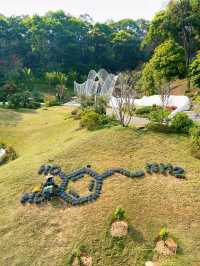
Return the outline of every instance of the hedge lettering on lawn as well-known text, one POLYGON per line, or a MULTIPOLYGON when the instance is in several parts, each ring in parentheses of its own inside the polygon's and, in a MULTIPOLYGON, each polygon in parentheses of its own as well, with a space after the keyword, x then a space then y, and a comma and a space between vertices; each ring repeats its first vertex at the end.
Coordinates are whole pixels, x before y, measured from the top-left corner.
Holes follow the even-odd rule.
POLYGON ((105 179, 115 174, 115 173, 123 175, 130 178, 141 178, 145 176, 145 172, 149 174, 158 173, 165 175, 169 174, 177 178, 185 179, 185 171, 183 168, 169 164, 157 163, 152 164, 146 164, 145 171, 132 171, 122 168, 110 168, 101 174, 98 173, 89 166, 80 169, 67 174, 62 171, 60 167, 48 165, 44 165, 39 168, 38 174, 48 176, 46 183, 44 184, 38 189, 30 193, 26 193, 22 195, 21 200, 21 204, 30 203, 34 203, 39 204, 45 201, 51 201, 54 197, 58 197, 63 200, 67 203, 74 206, 92 202, 96 201, 100 197, 102 190, 103 183, 105 179), (87 196, 83 196, 79 195, 76 191, 72 190, 67 191, 69 182, 78 180, 84 178, 85 175, 89 175, 92 178, 88 186, 88 191, 91 193, 87 196), (61 185, 54 184, 54 176, 59 176, 61 179, 61 185))

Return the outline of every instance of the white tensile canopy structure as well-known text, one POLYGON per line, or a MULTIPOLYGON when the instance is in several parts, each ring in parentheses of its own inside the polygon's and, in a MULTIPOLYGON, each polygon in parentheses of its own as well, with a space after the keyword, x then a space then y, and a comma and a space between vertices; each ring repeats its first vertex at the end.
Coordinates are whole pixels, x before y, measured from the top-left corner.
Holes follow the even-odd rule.
POLYGON ((108 73, 105 69, 102 69, 97 72, 95 70, 91 70, 88 75, 88 77, 86 81, 84 83, 80 84, 76 82, 74 82, 74 92, 79 96, 83 96, 81 95, 88 96, 96 95, 103 96, 111 96, 113 92, 117 78, 117 76, 108 73))
MULTIPOLYGON (((170 95, 167 101, 167 106, 173 106, 177 108, 173 111, 171 113, 169 117, 173 117, 176 113, 190 110, 191 103, 189 97, 181 95, 180 96, 174 95, 170 95)), ((140 99, 135 99, 134 103, 136 107, 137 106, 153 106, 151 105, 163 106, 163 103, 160 95, 155 95, 151 96, 148 96, 150 97, 145 96, 140 99)))
MULTIPOLYGON (((111 108, 116 110, 117 104, 117 98, 113 95, 115 89, 117 85, 118 76, 108 73, 105 69, 101 69, 97 73, 94 69, 89 72, 87 80, 81 84, 74 82, 74 91, 77 96, 105 96, 109 98, 109 104, 111 108)), ((170 95, 167 101, 167 106, 173 106, 177 108, 170 114, 170 117, 173 117, 177 112, 181 112, 190 110, 191 105, 190 100, 187 96, 180 96, 170 95)), ((160 95, 154 95, 152 96, 144 96, 140 99, 130 99, 131 102, 137 107, 157 105, 158 106, 163 106, 162 99, 160 95)))
MULTIPOLYGON (((173 111, 171 113, 169 117, 170 118, 172 118, 176 113, 190 110, 191 103, 189 97, 185 96, 182 96, 170 95, 168 100, 166 106, 172 107, 173 106, 177 108, 173 111)), ((159 106, 163 106, 163 103, 160 95, 155 95, 151 96, 144 96, 140 99, 132 99, 132 103, 137 107, 151 106, 155 105, 159 106)), ((117 102, 116 98, 112 96, 110 100, 110 105, 112 108, 112 109, 116 108, 117 104, 117 102)))

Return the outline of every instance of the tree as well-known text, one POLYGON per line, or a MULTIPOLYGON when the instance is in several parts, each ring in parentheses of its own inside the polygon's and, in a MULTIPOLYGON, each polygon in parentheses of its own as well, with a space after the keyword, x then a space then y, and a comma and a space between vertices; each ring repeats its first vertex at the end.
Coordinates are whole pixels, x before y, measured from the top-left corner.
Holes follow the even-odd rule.
POLYGON ((151 60, 152 60, 153 68, 156 72, 160 79, 165 79, 168 81, 170 81, 174 79, 183 77, 185 72, 184 57, 184 51, 182 47, 179 44, 172 40, 167 40, 159 45, 155 50, 154 54, 151 60))
MULTIPOLYGON (((28 16, 6 17, 0 14, 0 86, 2 86, 9 80, 14 77, 18 86, 31 91, 35 83, 44 85, 45 81, 45 73, 57 72, 66 73, 72 73, 77 72, 77 78, 80 79, 89 72, 91 68, 97 69, 104 68, 111 72, 117 72, 126 70, 130 70, 143 62, 146 57, 146 52, 140 49, 140 45, 146 33, 148 23, 144 20, 135 21, 130 19, 121 20, 117 22, 93 23, 91 18, 87 15, 77 18, 60 10, 55 12, 49 12, 43 16, 36 15, 28 16), (27 77, 28 72, 23 72, 31 68, 31 76, 27 77)), ((67 85, 72 87, 72 82, 68 79, 67 85)), ((49 82, 50 87, 52 82, 49 82)))
POLYGON ((200 43, 199 35, 200 19, 200 4, 199 0, 171 0, 164 10, 157 13, 151 23, 147 34, 144 41, 143 40, 143 45, 151 45, 153 49, 158 45, 166 40, 170 38, 177 42, 178 44, 182 46, 184 50, 185 68, 186 69, 185 76, 188 80, 188 89, 190 86, 189 67, 192 57, 193 53, 195 53, 200 43))
POLYGON ((168 40, 158 46, 155 50, 152 60, 152 64, 153 66, 155 83, 162 101, 162 106, 167 106, 170 95, 171 89, 171 81, 177 78, 179 78, 183 77, 185 72, 184 57, 184 52, 183 48, 174 41, 172 40, 168 40))
POLYGON ((180 43, 181 43, 184 49, 185 57, 185 61, 186 73, 189 79, 189 66, 191 62, 192 57, 192 53, 196 47, 196 36, 199 35, 198 30, 200 26, 200 2, 197 0, 178 0, 176 1, 171 1, 168 7, 168 12, 169 16, 173 15, 171 23, 172 25, 171 29, 173 30, 173 27, 178 30, 174 32, 174 35, 177 34, 176 40, 180 43))
POLYGON ((154 76, 154 69, 152 61, 150 60, 148 63, 144 64, 142 72, 141 77, 139 84, 143 93, 148 96, 156 94, 158 91, 156 82, 154 76))
POLYGON ((190 74, 192 81, 193 85, 199 88, 200 88, 200 50, 197 55, 193 61, 190 66, 190 74))
POLYGON ((57 85, 63 85, 67 82, 67 78, 66 74, 65 74, 61 72, 57 72, 53 71, 55 72, 46 72, 46 78, 48 82, 49 86, 50 89, 52 85, 56 86, 57 85))
POLYGON ((156 85, 158 89, 158 92, 160 96, 162 102, 162 106, 165 107, 168 105, 171 92, 171 88, 170 84, 171 85, 169 80, 164 79, 160 79, 160 77, 155 78, 156 85))
POLYGON ((22 80, 23 78, 22 83, 23 85, 25 90, 32 90, 33 86, 33 76, 32 72, 30 68, 26 68, 26 67, 22 69, 22 80))
POLYGON ((113 110, 116 116, 122 125, 124 127, 129 125, 134 112, 134 105, 135 89, 135 85, 133 81, 132 77, 130 73, 126 72, 127 73, 121 73, 118 75, 118 79, 116 83, 115 90, 116 95, 115 99, 112 103, 113 110))
POLYGON ((57 96, 60 103, 64 100, 64 96, 67 89, 66 87, 66 83, 68 78, 67 78, 66 74, 59 72, 47 72, 46 74, 46 78, 48 81, 49 87, 50 89, 52 85, 54 85, 56 89, 56 96, 57 96))
POLYGON ((169 38, 170 34, 169 33, 169 27, 168 18, 166 10, 162 10, 155 15, 148 28, 147 34, 146 34, 144 39, 142 43, 142 47, 144 47, 150 45, 151 45, 152 50, 156 48, 155 47, 164 41, 169 38))
POLYGON ((129 31, 121 30, 113 34, 112 42, 113 46, 113 49, 115 57, 115 69, 124 70, 128 70, 134 68, 139 62, 141 53, 139 52, 140 48, 140 39, 135 36, 132 31, 129 31))
POLYGON ((160 95, 163 103, 163 105, 167 105, 167 100, 170 95, 170 85, 171 81, 177 78, 183 77, 185 72, 184 57, 184 51, 182 47, 172 40, 167 40, 159 45, 155 50, 153 56, 150 60, 144 67, 142 72, 141 81, 141 85, 145 94, 150 95, 157 93, 160 95))

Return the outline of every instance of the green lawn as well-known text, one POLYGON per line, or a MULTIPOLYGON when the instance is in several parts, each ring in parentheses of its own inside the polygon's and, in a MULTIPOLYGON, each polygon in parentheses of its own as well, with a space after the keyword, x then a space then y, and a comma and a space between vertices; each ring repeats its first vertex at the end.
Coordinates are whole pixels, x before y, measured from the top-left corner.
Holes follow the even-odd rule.
MULTIPOLYGON (((157 134, 149 132, 137 132, 132 129, 125 129, 118 126, 113 128, 90 132, 79 129, 78 121, 71 120, 66 113, 70 110, 62 106, 30 112, 26 111, 15 112, 0 109, 0 139, 14 147, 18 154, 18 159, 0 167, 0 265, 5 266, 9 265, 28 266, 32 265, 55 266, 66 265, 67 256, 80 242, 88 245, 95 265, 108 266, 119 266, 123 265, 138 266, 144 266, 144 261, 152 257, 152 252, 144 249, 150 249, 154 246, 153 242, 161 226, 166 225, 177 240, 181 247, 179 254, 174 259, 163 260, 163 266, 199 266, 200 260, 200 161, 190 155, 190 142, 185 136, 157 134), (169 162, 184 167, 187 171, 187 180, 182 181, 170 176, 152 175, 139 180, 132 180, 122 176, 116 175, 106 180, 104 184, 102 196, 94 203, 79 207, 73 207, 52 203, 39 207, 26 205, 26 207, 20 205, 19 200, 22 193, 31 189, 42 182, 42 177, 37 175, 37 171, 40 165, 49 162, 59 164, 64 170, 69 171, 90 164, 99 172, 103 171, 107 168, 117 166, 126 167, 130 169, 142 169, 146 162, 169 162), (126 211, 131 227, 130 233, 127 239, 120 242, 112 241, 108 233, 109 223, 113 212, 117 206, 123 207, 126 211)), ((80 190, 86 187, 88 180, 87 178, 76 184, 80 190)))

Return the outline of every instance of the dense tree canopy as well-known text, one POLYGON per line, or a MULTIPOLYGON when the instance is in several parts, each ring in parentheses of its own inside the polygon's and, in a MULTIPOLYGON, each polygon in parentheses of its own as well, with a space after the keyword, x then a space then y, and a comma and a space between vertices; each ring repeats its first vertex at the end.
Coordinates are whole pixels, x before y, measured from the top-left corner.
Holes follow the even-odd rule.
POLYGON ((122 70, 133 69, 144 59, 145 54, 140 48, 141 43, 147 30, 148 22, 142 19, 137 21, 127 19, 116 22, 104 23, 92 23, 92 19, 85 15, 78 18, 66 14, 61 10, 56 12, 49 12, 44 16, 37 16, 39 15, 30 16, 10 17, 0 16, 0 80, 2 85, 8 80, 18 80, 23 78, 22 69, 30 69, 33 76, 40 79, 44 77, 46 72, 62 72, 70 75, 76 72, 77 76, 86 75, 91 68, 99 68, 103 67, 110 71, 117 72, 122 70))
POLYGON ((184 59, 184 49, 178 44, 174 41, 173 40, 169 40, 162 43, 155 49, 154 54, 151 60, 152 62, 152 66, 156 73, 161 79, 165 79, 168 81, 178 78, 184 77, 185 70, 184 59))
POLYGON ((156 47, 153 56, 149 61, 149 62, 145 64, 142 72, 141 83, 142 88, 145 94, 151 95, 159 92, 159 85, 165 82, 169 82, 175 79, 184 77, 185 72, 184 55, 184 49, 178 44, 172 40, 167 40, 156 47))
POLYGON ((193 61, 190 66, 190 74, 192 79, 193 85, 199 88, 200 88, 200 50, 196 57, 193 61))
POLYGON ((186 72, 189 73, 189 65, 193 57, 200 46, 200 37, 199 33, 200 29, 200 0, 171 0, 165 9, 156 14, 149 27, 149 30, 143 42, 143 46, 147 46, 151 45, 153 49, 158 45, 163 42, 169 39, 172 39, 183 47, 184 51, 185 62, 186 72))
POLYGON ((5 100, 7 95, 11 94, 14 88, 31 91, 47 89, 52 84, 60 90, 72 87, 74 80, 83 81, 90 69, 106 68, 108 71, 117 73, 129 70, 139 72, 142 68, 142 75, 139 84, 145 94, 153 94, 157 91, 156 79, 164 79, 168 82, 176 78, 187 78, 190 86, 190 76, 195 85, 199 86, 196 82, 196 77, 191 77, 198 72, 199 57, 194 60, 200 47, 200 0, 171 0, 164 10, 157 13, 151 22, 141 19, 137 20, 125 19, 116 22, 94 23, 91 17, 85 14, 77 18, 61 11, 49 12, 43 16, 36 15, 32 16, 16 16, 6 17, 0 14, 0 101, 5 100), (55 73, 66 78, 65 83, 57 83, 51 78, 55 73))

